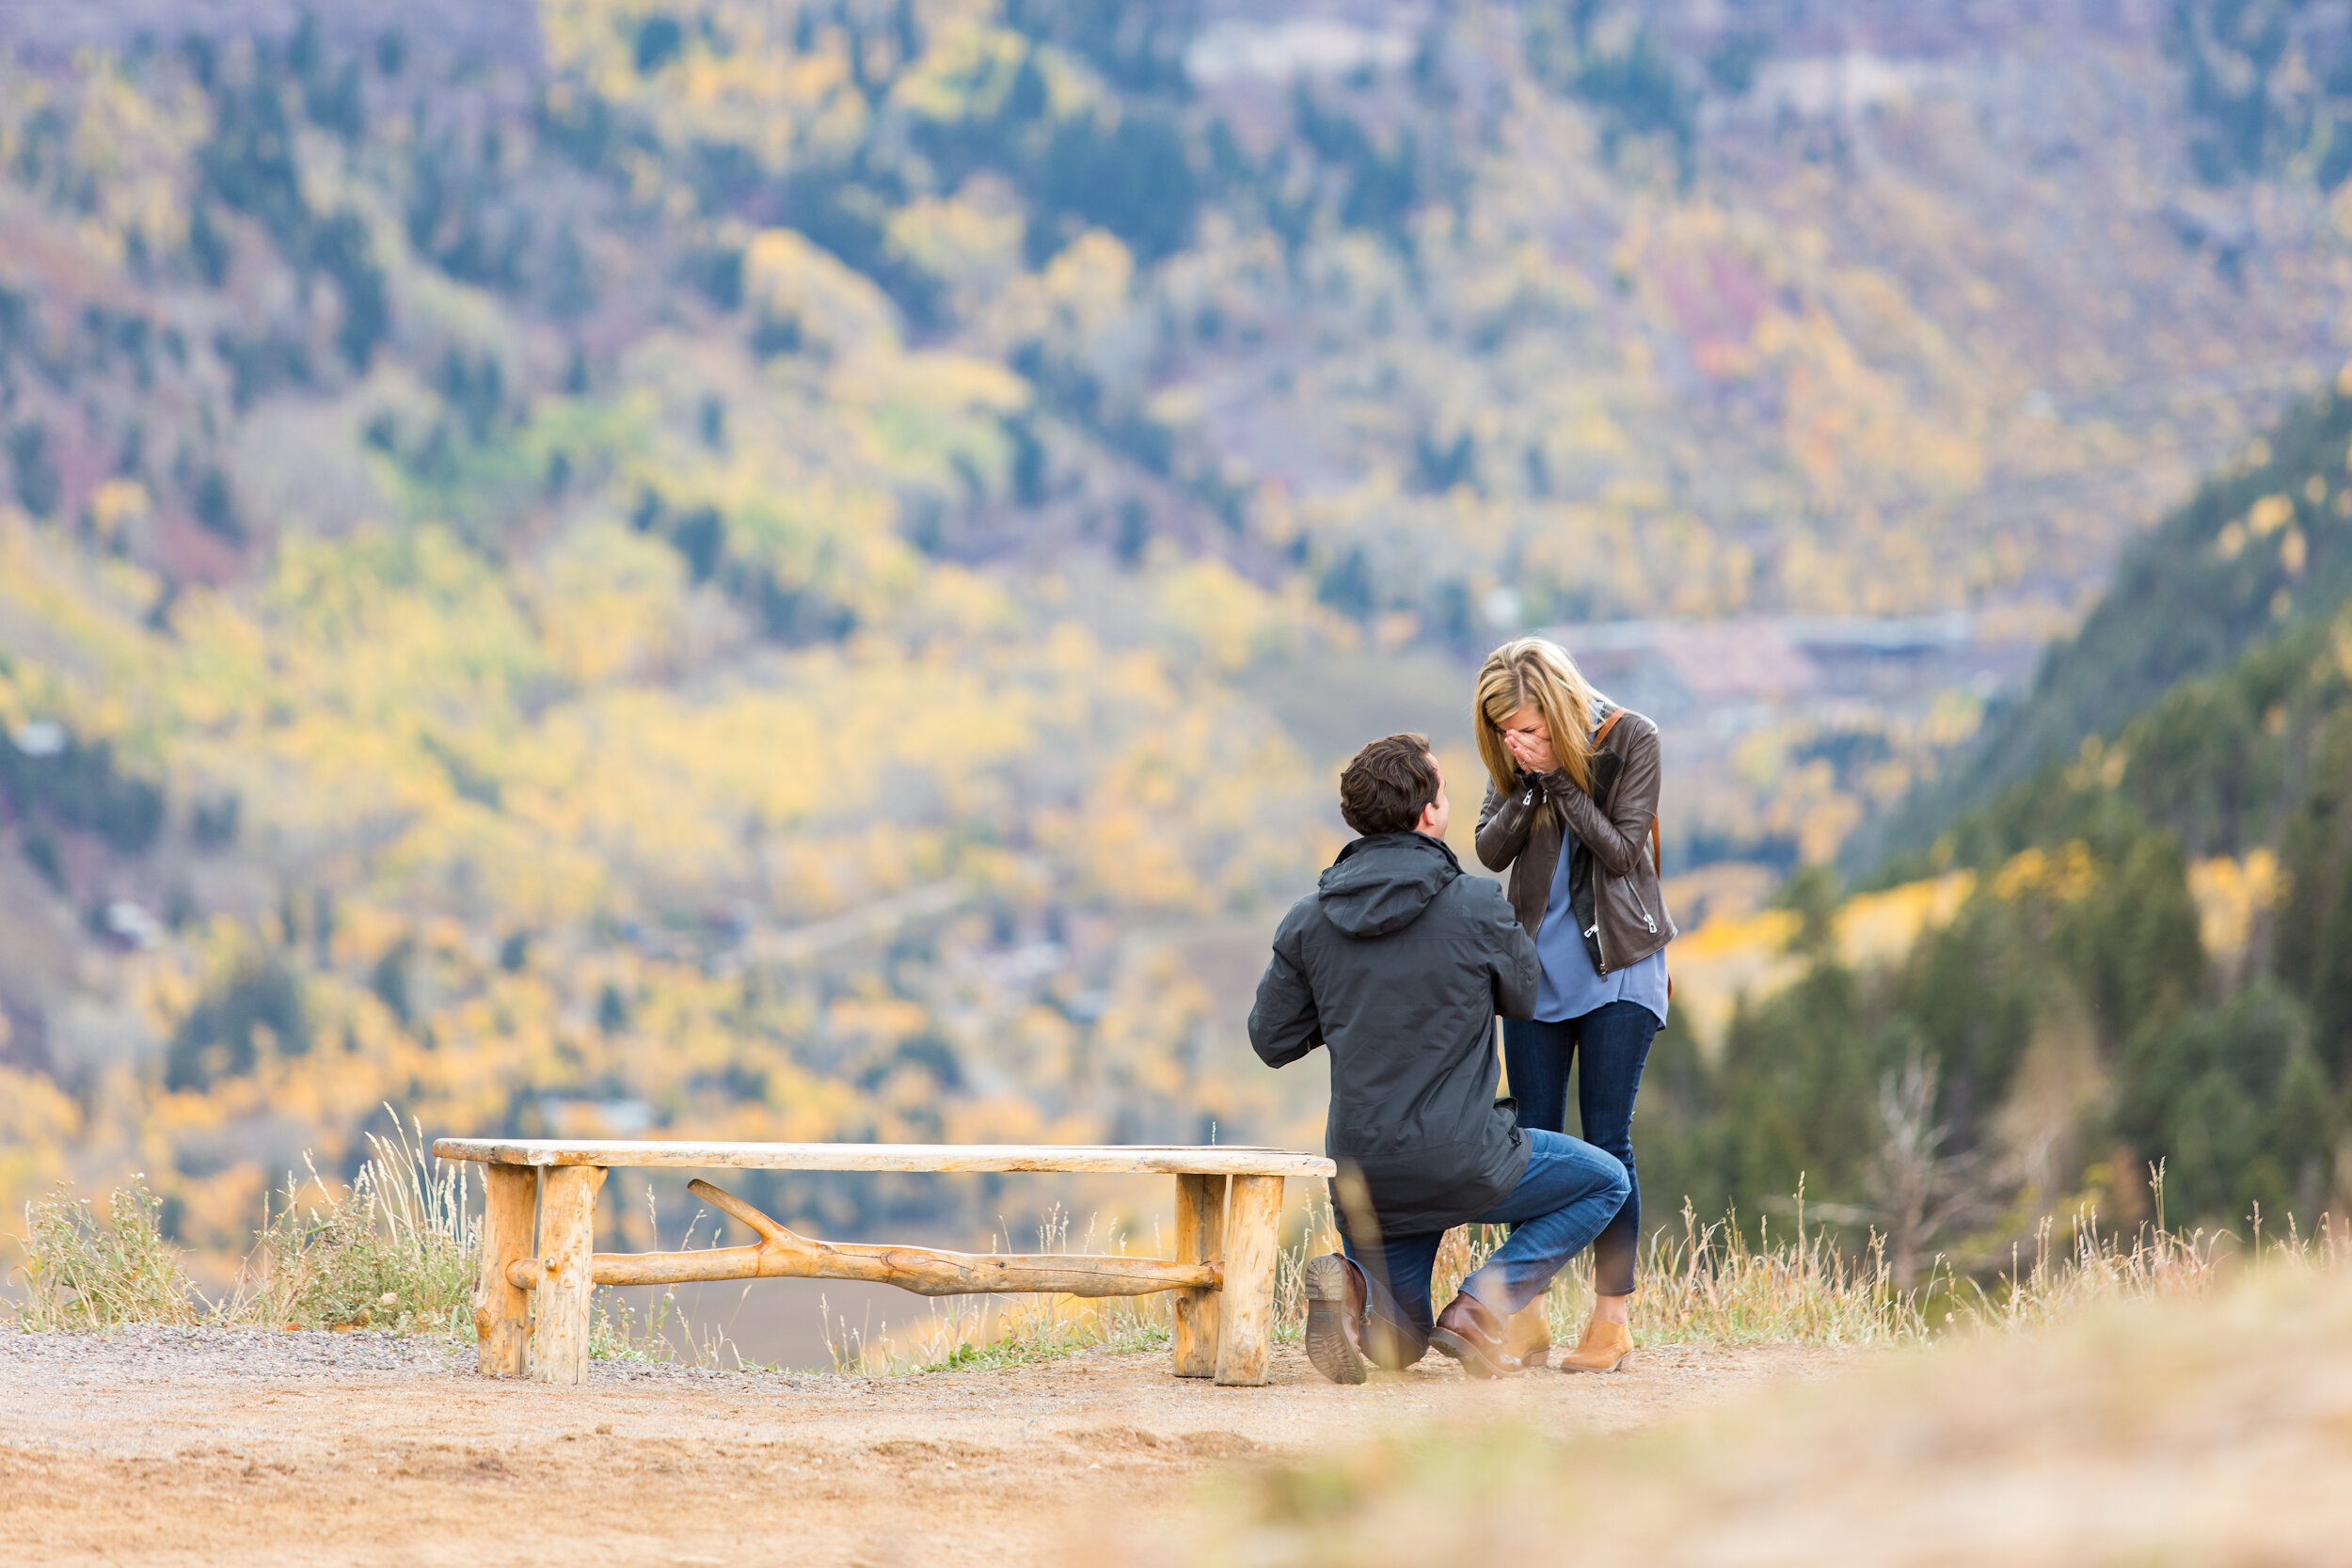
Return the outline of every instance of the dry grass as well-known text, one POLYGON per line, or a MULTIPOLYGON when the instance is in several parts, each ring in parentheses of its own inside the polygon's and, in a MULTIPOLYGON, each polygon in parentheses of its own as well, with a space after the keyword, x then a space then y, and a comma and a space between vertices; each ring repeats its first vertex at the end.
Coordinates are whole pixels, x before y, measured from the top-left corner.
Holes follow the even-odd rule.
MULTIPOLYGON (((1858 1348, 1921 1342, 1931 1333, 1923 1307, 1926 1291, 1898 1288, 1876 1237, 1858 1255, 1842 1250, 1825 1227, 1807 1232, 1800 1206, 1792 1234, 1776 1240, 1767 1221, 1756 1243, 1749 1243, 1735 1215, 1703 1226, 1686 1200, 1679 1237, 1661 1227, 1649 1238, 1631 1320, 1637 1339, 1654 1343, 1717 1343, 1792 1342, 1858 1348)), ((1555 1279, 1547 1302, 1555 1338, 1575 1338, 1590 1313, 1594 1295, 1589 1254, 1555 1279)))
MULTIPOLYGON (((739 1346, 718 1326, 694 1324, 673 1287, 660 1291, 641 1317, 618 1291, 604 1287, 595 1293, 588 1352, 592 1358, 642 1363, 683 1363, 714 1370, 744 1370, 755 1365, 745 1360, 739 1346)), ((695 1209, 675 1250, 692 1250, 722 1245, 715 1220, 707 1209, 695 1209), (711 1221, 711 1230, 703 1231, 705 1221, 711 1221)), ((656 1194, 649 1186, 644 1196, 651 1234, 659 1244, 660 1223, 656 1194)))
POLYGON ((18 1325, 25 1330, 93 1330, 132 1323, 199 1323, 320 1329, 373 1327, 460 1337, 470 1333, 470 1299, 478 1245, 478 1220, 469 1209, 467 1167, 431 1161, 421 1129, 399 1127, 390 1139, 369 1134, 370 1154, 348 1189, 333 1190, 312 1168, 306 1182, 291 1177, 270 1204, 235 1288, 216 1302, 195 1290, 181 1256, 161 1232, 159 1200, 135 1178, 101 1208, 62 1189, 27 1207, 18 1325))
MULTIPOLYGON (((238 1286, 218 1302, 202 1298, 159 1226, 159 1203, 136 1180, 100 1207, 62 1190, 27 1207, 19 1326, 28 1330, 89 1330, 134 1323, 244 1324, 324 1329, 369 1326, 467 1338, 478 1238, 466 1165, 432 1162, 419 1129, 402 1129, 390 1140, 370 1136, 371 1154, 347 1190, 291 1180, 266 1214, 238 1286)), ((1633 1315, 1636 1339, 1649 1343, 1800 1343, 1854 1348, 1919 1344, 1958 1335, 2038 1328, 2109 1303, 2205 1294, 2250 1255, 2284 1269, 2333 1270, 2352 1252, 2352 1236, 2326 1222, 2317 1234, 2254 1237, 2165 1228, 2161 1172, 2154 1175, 2157 1222, 2119 1236, 2087 1212, 2062 1227, 2047 1218, 1994 1279, 1966 1279, 1939 1264, 1916 1289, 1899 1287, 1875 1237, 1851 1252, 1830 1227, 1807 1227, 1801 1192, 1792 1228, 1749 1239, 1734 1216, 1702 1225, 1686 1202, 1677 1233, 1664 1227, 1650 1237, 1633 1315)), ((826 1311, 826 1342, 835 1370, 870 1376, 1021 1366, 1088 1351, 1134 1352, 1165 1347, 1171 1328, 1168 1297, 1087 1299, 1045 1295, 932 1300, 903 1322, 855 1325, 826 1311)), ((612 1292, 600 1292, 591 1344, 599 1358, 750 1367, 722 1331, 697 1328, 668 1292, 641 1316, 612 1292)), ((1318 1196, 1278 1262, 1276 1338, 1294 1342, 1304 1330, 1304 1262, 1337 1244, 1330 1209, 1318 1196)), ((1437 1260, 1432 1297, 1442 1303, 1508 1232, 1466 1227, 1450 1235, 1437 1260)), ((1593 1306, 1589 1259, 1564 1270, 1546 1299, 1555 1338, 1573 1341, 1593 1306)), ((1126 1252, 1131 1238, 1092 1223, 1073 1245, 1068 1216, 1056 1210, 1038 1227, 1039 1252, 1126 1252)), ((704 1215, 696 1215, 680 1245, 691 1249, 704 1215)))
POLYGON ((467 1206, 469 1166, 431 1161, 420 1130, 401 1129, 391 1140, 369 1134, 370 1154, 348 1189, 337 1194, 310 1172, 321 1201, 304 1207, 299 1186, 291 1180, 276 1212, 266 1215, 256 1250, 236 1291, 216 1310, 222 1322, 310 1328, 378 1327, 463 1337, 469 1334, 480 1223, 467 1206))
MULTIPOLYGON (((829 1303, 822 1303, 826 1343, 835 1370, 860 1375, 894 1375, 923 1371, 995 1370, 1056 1359, 1085 1351, 1136 1352, 1166 1347, 1170 1336, 1170 1308, 1168 1296, 1089 1298, 1044 1294, 1020 1294, 998 1297, 955 1297, 926 1301, 922 1318, 897 1326, 860 1327, 832 1315, 829 1303)), ((1073 1246, 1068 1215, 1057 1207, 1037 1227, 1038 1252, 1126 1255, 1130 1241, 1123 1231, 1092 1220, 1073 1246)))
MULTIPOLYGON (((1797 1343, 1852 1349, 1920 1345, 1963 1335, 2031 1329, 2109 1303, 2201 1296, 2254 1257, 2277 1269, 2325 1271, 2352 1260, 2352 1233, 2326 1219, 2315 1235, 2264 1236, 2257 1213, 2250 1243, 2228 1232, 2166 1228, 2161 1170, 2153 1176, 2156 1220, 2126 1234, 2103 1229, 2095 1211, 2084 1211, 2063 1226, 2046 1217, 2006 1271, 1988 1280, 1962 1276, 1940 1259, 1916 1287, 1900 1287, 1877 1235, 1852 1252, 1836 1226, 1808 1226, 1802 1189, 1795 1196, 1793 1227, 1776 1235, 1768 1218, 1752 1243, 1735 1214, 1703 1225, 1686 1200, 1678 1232, 1661 1227, 1647 1243, 1632 1315, 1636 1340, 1655 1344, 1797 1343)), ((930 1305, 927 1320, 873 1335, 828 1322, 836 1370, 871 1374, 1020 1365, 1089 1350, 1164 1347, 1168 1334, 1166 1297, 1095 1302, 1065 1297, 1021 1297, 993 1307, 977 1301, 930 1305)), ((1278 1258, 1276 1338, 1293 1343, 1304 1333, 1303 1264, 1339 1244, 1328 1206, 1311 1199, 1302 1232, 1278 1258)), ((1443 1303, 1508 1235, 1502 1227, 1462 1227, 1449 1234, 1433 1269, 1432 1303, 1443 1303)), ((1574 1342, 1593 1307, 1589 1254, 1558 1275, 1546 1299, 1554 1338, 1574 1342)), ((1040 1238, 1044 1250, 1059 1250, 1064 1232, 1051 1220, 1040 1238)))
MULTIPOLYGON (((1923 1306, 1930 1291, 1897 1288, 1875 1242, 1859 1257, 1843 1252, 1830 1227, 1806 1228, 1800 1202, 1793 1234, 1777 1239, 1769 1227, 1751 1244, 1734 1217, 1702 1226, 1686 1202, 1678 1237, 1661 1228, 1649 1241, 1634 1320, 1637 1338, 1651 1343, 1792 1342, 1856 1348, 1923 1342, 1932 1335, 1923 1306)), ((828 1316, 826 1337, 836 1370, 870 1375, 1025 1365, 1092 1349, 1138 1350, 1165 1347, 1169 1333, 1167 1297, 1083 1299, 1025 1296, 928 1303, 926 1316, 910 1323, 858 1327, 828 1316)), ((1275 1337, 1296 1343, 1305 1329, 1304 1264, 1339 1245, 1331 1210, 1319 1196, 1311 1200, 1300 1235, 1278 1256, 1275 1337)), ((1432 1301, 1442 1304, 1508 1235, 1503 1227, 1462 1227, 1449 1233, 1433 1269, 1432 1301)), ((1591 1263, 1585 1257, 1557 1276, 1546 1301, 1555 1337, 1574 1340, 1592 1307, 1591 1263)), ((1040 1250, 1067 1251, 1067 1226, 1055 1214, 1040 1229, 1040 1250)), ((1076 1251, 1098 1251, 1091 1229, 1076 1251)), ((1950 1288, 1940 1275, 1930 1286, 1950 1288)))
POLYGON ((114 1190, 103 1211, 63 1188, 27 1206, 24 1298, 14 1306, 19 1325, 32 1331, 88 1331, 127 1323, 186 1324, 203 1317, 183 1259, 161 1234, 159 1202, 135 1175, 129 1187, 114 1190))
MULTIPOLYGON (((1636 1338, 1648 1343, 1801 1343, 1854 1348, 1919 1342, 1932 1332, 1923 1308, 1932 1287, 1908 1291, 1898 1287, 1875 1237, 1856 1256, 1842 1249, 1836 1232, 1825 1227, 1807 1228, 1801 1194, 1793 1231, 1775 1236, 1768 1219, 1755 1243, 1748 1241, 1735 1214, 1703 1226, 1686 1200, 1678 1231, 1658 1228, 1645 1244, 1632 1320, 1636 1338)), ((1339 1246, 1328 1208, 1312 1206, 1305 1237, 1282 1253, 1278 1291, 1279 1338, 1294 1338, 1303 1331, 1304 1303, 1300 1285, 1305 1259, 1339 1246)), ((1432 1305, 1440 1307, 1509 1235, 1505 1227, 1463 1227, 1450 1232, 1432 1267, 1432 1305)), ((1545 1301, 1554 1338, 1574 1341, 1593 1307, 1592 1261, 1587 1253, 1556 1275, 1545 1301)))
POLYGON ((2333 1274, 2352 1263, 2352 1232, 2335 1214, 2323 1214, 2315 1230, 2307 1237, 2291 1219, 2284 1236, 2265 1229, 2259 1209, 2249 1216, 2250 1240, 2228 1231, 2171 1230, 2163 1222, 2164 1184, 2161 1165, 2151 1174, 2156 1218, 2124 1236, 2103 1229, 2096 1210, 2083 1210, 2061 1230, 2048 1216, 2037 1226, 2030 1253, 2022 1245, 2013 1250, 2010 1268, 1989 1286, 1959 1281, 1953 1291, 1953 1319, 1980 1332, 2008 1332, 2047 1326, 2113 1303, 2203 1296, 2249 1268, 2273 1275, 2333 1274))

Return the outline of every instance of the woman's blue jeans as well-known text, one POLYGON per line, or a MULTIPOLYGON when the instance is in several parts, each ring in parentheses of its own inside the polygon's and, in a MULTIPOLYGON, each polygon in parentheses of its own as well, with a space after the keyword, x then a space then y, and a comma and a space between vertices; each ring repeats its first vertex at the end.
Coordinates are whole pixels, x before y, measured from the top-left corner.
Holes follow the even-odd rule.
POLYGON ((1632 1182, 1623 1205, 1594 1243, 1596 1289, 1598 1295, 1626 1295, 1633 1292, 1640 1235, 1640 1198, 1629 1129, 1644 1067, 1661 1021, 1645 1006, 1620 1000, 1567 1021, 1504 1020, 1504 1054, 1510 1086, 1522 1128, 1564 1132, 1567 1079, 1581 1054, 1578 1099, 1581 1136, 1621 1162, 1632 1182))
MULTIPOLYGON (((1460 1289, 1498 1315, 1508 1317, 1540 1295, 1559 1270, 1588 1245, 1624 1204, 1630 1185, 1627 1171, 1614 1157, 1580 1139, 1557 1132, 1522 1129, 1531 1148, 1528 1165, 1516 1188, 1474 1223, 1510 1225, 1510 1237, 1486 1262, 1464 1280, 1460 1289)), ((1414 1364, 1424 1354, 1433 1323, 1430 1296, 1432 1268, 1445 1231, 1379 1238, 1377 1245, 1361 1248, 1347 1232, 1343 1209, 1339 1213, 1343 1249, 1364 1277, 1368 1292, 1364 1351, 1376 1364, 1394 1369, 1414 1364)))

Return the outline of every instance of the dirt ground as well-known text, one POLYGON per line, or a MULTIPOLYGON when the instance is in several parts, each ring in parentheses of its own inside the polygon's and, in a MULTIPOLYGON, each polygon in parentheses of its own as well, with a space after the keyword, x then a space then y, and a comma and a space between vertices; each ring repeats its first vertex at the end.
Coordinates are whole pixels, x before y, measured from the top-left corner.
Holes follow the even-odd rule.
POLYGON ((1060 1560, 1092 1568, 1310 1568, 1408 1562, 1419 1568, 1565 1563, 1677 1568, 2290 1568, 2352 1563, 2352 1259, 2331 1245, 2155 1296, 2091 1285, 2039 1323, 1978 1335, 1961 1325, 1931 1347, 1871 1356, 1836 1376, 1775 1384, 1639 1433, 1537 1438, 1509 1427, 1434 1424, 1406 1442, 1353 1444, 1253 1486, 1221 1488, 1152 1536, 1101 1522, 1060 1560))
POLYGON ((1473 1383, 1442 1360, 1353 1390, 1325 1384, 1294 1349, 1278 1350, 1270 1386, 1234 1390, 1168 1376, 1164 1355, 1088 1355, 1036 1368, 867 1379, 599 1365, 584 1388, 492 1382, 472 1375, 467 1354, 414 1341, 243 1331, 132 1330, 114 1335, 0 1337, 0 1561, 13 1563, 471 1564, 563 1555, 637 1564, 852 1564, 1034 1562, 1061 1555, 1073 1517, 1120 1517, 1144 1533, 1164 1528, 1218 1468, 1357 1441, 1392 1423, 1491 1418, 1566 1434, 1638 1428, 1776 1378, 1820 1376, 1857 1357, 1799 1347, 1647 1350, 1630 1371, 1600 1378, 1535 1372, 1501 1384, 1473 1383))

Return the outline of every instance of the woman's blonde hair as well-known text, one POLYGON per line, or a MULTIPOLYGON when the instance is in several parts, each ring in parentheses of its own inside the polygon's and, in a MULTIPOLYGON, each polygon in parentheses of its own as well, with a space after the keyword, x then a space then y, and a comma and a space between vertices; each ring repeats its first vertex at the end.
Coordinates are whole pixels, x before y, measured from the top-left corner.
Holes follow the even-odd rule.
POLYGON ((1518 765, 1502 739, 1502 725, 1522 708, 1534 707, 1545 720, 1554 758, 1580 788, 1590 788, 1591 734, 1597 712, 1608 700, 1589 683, 1566 650, 1547 639, 1530 636, 1510 641, 1487 656, 1476 683, 1473 721, 1480 753, 1498 789, 1507 795, 1517 787, 1518 765))

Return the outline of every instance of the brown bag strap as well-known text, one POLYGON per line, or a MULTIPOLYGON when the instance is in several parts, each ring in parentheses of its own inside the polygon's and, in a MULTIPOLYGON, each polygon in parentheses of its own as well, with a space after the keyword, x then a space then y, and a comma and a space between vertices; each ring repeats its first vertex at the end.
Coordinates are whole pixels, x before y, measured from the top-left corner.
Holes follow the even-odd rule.
MULTIPOLYGON (((1619 721, 1628 710, 1620 705, 1611 711, 1595 733, 1593 745, 1597 748, 1603 744, 1619 721)), ((1649 835, 1652 843, 1654 869, 1662 877, 1662 851, 1661 842, 1661 829, 1658 817, 1653 814, 1649 835)))

